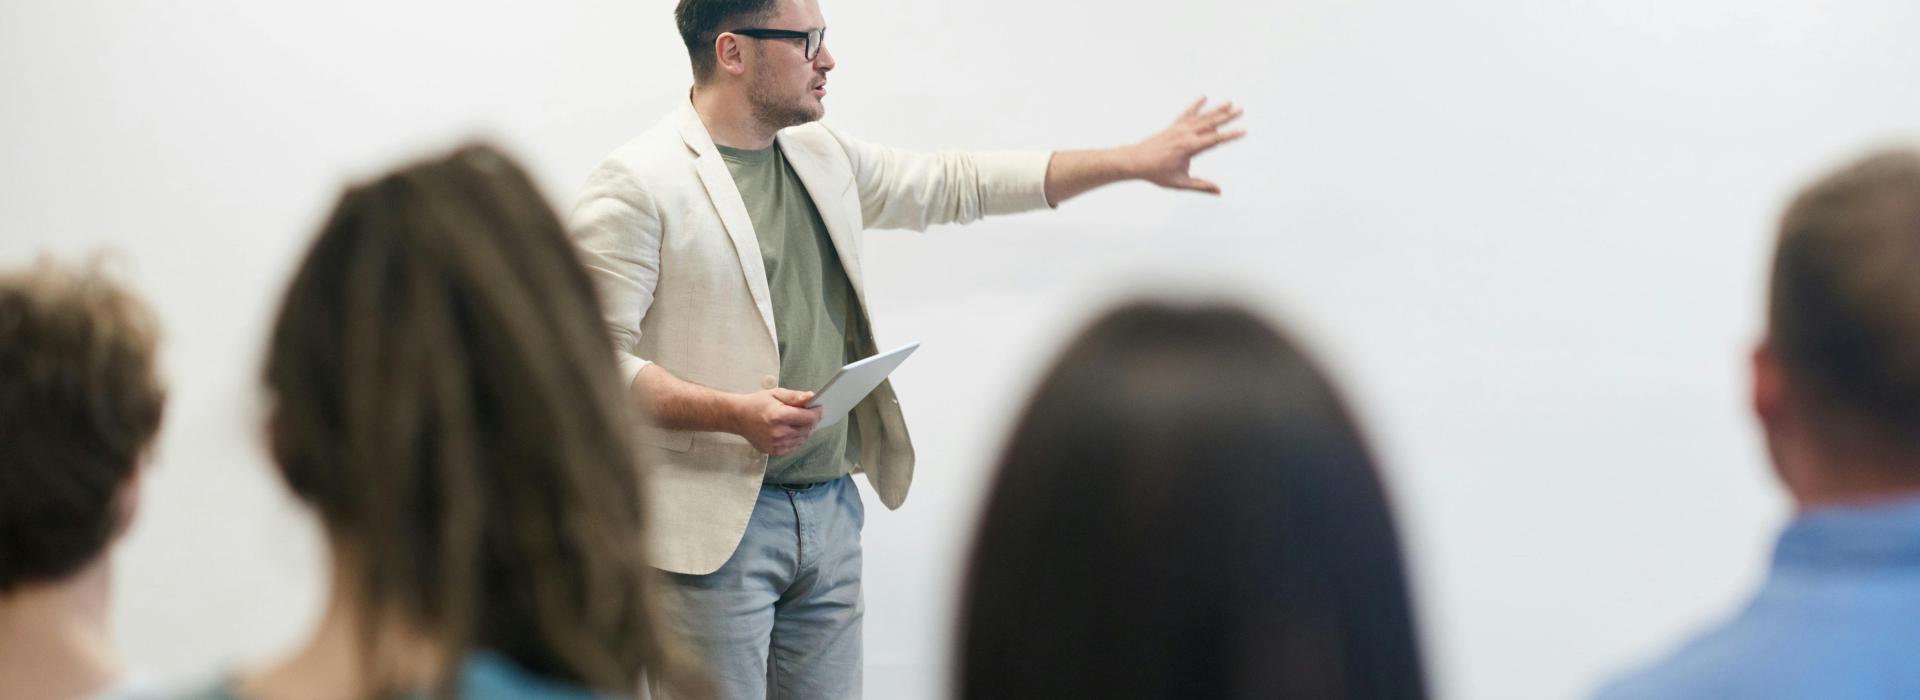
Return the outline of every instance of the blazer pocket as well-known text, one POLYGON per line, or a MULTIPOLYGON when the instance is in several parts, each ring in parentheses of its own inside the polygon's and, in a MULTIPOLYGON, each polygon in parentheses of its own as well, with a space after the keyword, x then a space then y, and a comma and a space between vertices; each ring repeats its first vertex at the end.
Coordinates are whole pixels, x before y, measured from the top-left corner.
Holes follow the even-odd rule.
POLYGON ((650 445, 675 452, 688 452, 691 448, 694 436, 694 431, 666 429, 648 426, 641 429, 641 442, 650 445))

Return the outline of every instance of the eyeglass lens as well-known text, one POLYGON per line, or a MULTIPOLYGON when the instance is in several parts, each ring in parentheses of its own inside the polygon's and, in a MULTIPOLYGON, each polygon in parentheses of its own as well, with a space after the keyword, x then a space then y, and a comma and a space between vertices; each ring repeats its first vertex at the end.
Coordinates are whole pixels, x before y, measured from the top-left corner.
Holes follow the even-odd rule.
POLYGON ((810 61, 816 58, 824 42, 825 28, 808 31, 805 42, 805 58, 810 61))

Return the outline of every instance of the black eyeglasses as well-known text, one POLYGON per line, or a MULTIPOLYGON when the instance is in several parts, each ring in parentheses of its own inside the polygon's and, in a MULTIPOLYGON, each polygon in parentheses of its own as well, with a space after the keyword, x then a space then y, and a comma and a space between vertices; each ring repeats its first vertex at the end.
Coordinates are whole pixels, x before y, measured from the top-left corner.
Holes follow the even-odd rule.
POLYGON ((807 61, 815 60, 824 42, 825 28, 802 32, 801 31, 759 28, 743 28, 733 30, 728 33, 759 39, 804 39, 804 56, 807 61))

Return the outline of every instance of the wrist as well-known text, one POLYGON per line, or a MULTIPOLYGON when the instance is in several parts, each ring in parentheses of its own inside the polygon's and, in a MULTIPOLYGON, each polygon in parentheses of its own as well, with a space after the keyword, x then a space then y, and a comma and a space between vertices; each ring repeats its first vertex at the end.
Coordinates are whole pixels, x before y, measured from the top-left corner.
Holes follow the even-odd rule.
POLYGON ((747 427, 751 419, 751 403, 747 395, 730 393, 724 393, 722 397, 726 427, 726 431, 738 435, 744 435, 747 431, 747 427))
POLYGON ((1143 144, 1132 144, 1110 149, 1107 167, 1120 179, 1136 179, 1143 178, 1146 173, 1144 149, 1143 144))

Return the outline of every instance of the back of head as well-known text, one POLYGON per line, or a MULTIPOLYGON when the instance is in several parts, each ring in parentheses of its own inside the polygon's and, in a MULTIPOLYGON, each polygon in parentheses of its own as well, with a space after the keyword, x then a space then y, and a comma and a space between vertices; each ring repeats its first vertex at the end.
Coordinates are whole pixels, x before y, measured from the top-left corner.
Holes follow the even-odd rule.
POLYGON ((1848 451, 1871 462, 1920 465, 1920 381, 1920 148, 1884 151, 1851 164, 1817 182, 1797 197, 1783 217, 1772 277, 1768 343, 1781 364, 1802 414, 1812 417, 1828 448, 1848 451))
POLYGON ((347 595, 364 609, 371 688, 397 691, 382 645, 395 629, 424 638, 456 660, 475 647, 496 651, 537 673, 613 691, 632 690, 641 666, 658 652, 648 622, 639 475, 628 436, 631 430, 593 290, 554 214, 522 170, 490 147, 469 147, 446 157, 408 167, 346 192, 292 281, 272 334, 265 379, 275 403, 271 426, 275 456, 292 491, 316 510, 349 579, 347 595))
POLYGON ((704 83, 713 73, 717 59, 714 52, 714 42, 720 33, 754 24, 777 11, 777 0, 680 0, 675 9, 676 25, 688 51, 696 81, 704 83))
POLYGON ((962 698, 1117 698, 1424 697, 1424 689, 1399 546, 1379 478, 1361 436, 1327 380, 1293 344, 1244 310, 1219 306, 1188 308, 1141 302, 1120 308, 1094 323, 1062 354, 1030 401, 999 465, 965 585, 960 689, 962 698))
POLYGON ((0 274, 0 595, 24 586, 56 582, 73 574, 100 557, 126 518, 125 489, 159 427, 165 396, 155 369, 158 326, 146 306, 95 269, 70 269, 46 261, 28 269, 0 274))

